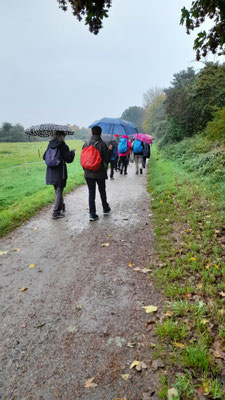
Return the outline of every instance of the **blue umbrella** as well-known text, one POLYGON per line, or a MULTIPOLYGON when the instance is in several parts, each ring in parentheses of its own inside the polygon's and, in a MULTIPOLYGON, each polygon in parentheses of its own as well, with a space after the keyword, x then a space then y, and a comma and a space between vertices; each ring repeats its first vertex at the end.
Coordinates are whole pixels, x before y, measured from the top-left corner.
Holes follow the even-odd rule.
POLYGON ((116 134, 121 135, 126 135, 131 136, 137 133, 138 132, 134 124, 129 121, 123 120, 119 118, 104 118, 95 121, 88 127, 91 128, 95 126, 100 126, 102 129, 102 133, 112 135, 116 134))

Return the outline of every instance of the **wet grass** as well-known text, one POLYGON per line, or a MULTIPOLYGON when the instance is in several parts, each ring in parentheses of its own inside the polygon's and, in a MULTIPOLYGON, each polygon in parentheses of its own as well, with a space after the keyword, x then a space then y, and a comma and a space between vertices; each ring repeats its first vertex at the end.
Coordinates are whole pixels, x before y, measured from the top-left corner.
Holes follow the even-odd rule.
POLYGON ((199 393, 213 399, 220 399, 225 398, 222 375, 224 367, 223 362, 225 343, 224 324, 225 304, 225 206, 221 186, 217 190, 217 184, 212 182, 208 176, 205 180, 196 173, 184 171, 180 163, 174 161, 166 160, 155 148, 149 166, 149 184, 156 237, 155 265, 152 266, 152 275, 158 288, 162 291, 167 300, 165 307, 165 316, 162 322, 157 324, 155 331, 161 345, 161 351, 157 350, 157 357, 161 356, 166 363, 167 375, 162 378, 161 398, 166 400, 168 387, 176 387, 181 399, 196 399, 199 393), (177 377, 174 365, 180 371, 177 377))
MULTIPOLYGON (((5 235, 20 225, 30 217, 36 213, 44 206, 54 201, 54 191, 52 186, 45 186, 45 180, 46 166, 42 158, 48 142, 39 142, 35 143, 1 143, 0 156, 0 171, 1 175, 0 186, 0 237, 5 235)), ((67 186, 64 193, 68 193, 79 185, 84 183, 83 172, 80 162, 80 153, 83 141, 70 140, 68 143, 70 149, 75 148, 76 152, 75 160, 72 164, 68 164, 68 177, 67 186)))

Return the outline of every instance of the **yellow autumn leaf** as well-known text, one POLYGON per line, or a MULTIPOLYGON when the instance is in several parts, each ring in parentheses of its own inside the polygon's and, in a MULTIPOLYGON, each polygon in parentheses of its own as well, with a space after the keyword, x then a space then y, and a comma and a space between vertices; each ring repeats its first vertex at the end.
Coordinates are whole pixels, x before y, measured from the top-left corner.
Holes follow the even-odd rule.
POLYGON ((205 268, 206 269, 208 270, 210 267, 210 265, 206 265, 205 268))
POLYGON ((18 290, 21 292, 23 292, 28 290, 28 288, 24 287, 23 287, 18 290))
POLYGON ((34 268, 35 266, 35 264, 31 264, 30 263, 29 268, 34 268))
POLYGON ((128 264, 129 267, 132 267, 133 264, 130 262, 128 264))
POLYGON ((125 379, 125 381, 129 380, 130 375, 128 374, 122 374, 121 376, 124 381, 125 379))
POLYGON ((111 245, 108 243, 104 243, 103 242, 102 247, 109 247, 111 245))
POLYGON ((91 377, 93 378, 89 378, 85 383, 85 388, 92 388, 97 387, 97 384, 93 382, 93 381, 95 377, 91 377))
POLYGON ((203 288, 202 287, 202 284, 200 283, 199 283, 195 286, 199 289, 203 288))
POLYGON ((132 362, 130 366, 130 370, 131 369, 139 365, 140 365, 141 362, 136 360, 132 362))
POLYGON ((5 255, 9 252, 7 251, 0 251, 0 257, 1 255, 5 255))
POLYGON ((174 341, 174 346, 182 349, 186 347, 185 346, 183 343, 175 342, 174 341))
POLYGON ((196 259, 195 257, 192 257, 188 260, 193 261, 197 260, 196 259))
POLYGON ((205 325, 206 324, 209 322, 208 320, 203 318, 200 322, 205 325))
POLYGON ((112 237, 112 235, 110 234, 108 234, 108 237, 112 237))
POLYGON ((156 312, 158 308, 157 307, 157 306, 156 306, 151 305, 147 306, 142 307, 145 309, 146 313, 151 313, 156 312))
POLYGON ((213 265, 218 269, 219 269, 219 266, 216 264, 213 265))
POLYGON ((15 248, 13 249, 15 252, 20 251, 20 248, 15 248))

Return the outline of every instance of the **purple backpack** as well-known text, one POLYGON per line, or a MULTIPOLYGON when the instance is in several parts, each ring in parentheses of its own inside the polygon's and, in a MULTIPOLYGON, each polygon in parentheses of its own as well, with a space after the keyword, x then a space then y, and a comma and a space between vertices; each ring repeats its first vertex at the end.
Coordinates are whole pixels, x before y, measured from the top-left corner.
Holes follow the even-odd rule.
POLYGON ((60 151, 58 147, 56 148, 49 148, 46 150, 45 157, 45 162, 48 167, 57 167, 60 163, 62 160, 60 151))

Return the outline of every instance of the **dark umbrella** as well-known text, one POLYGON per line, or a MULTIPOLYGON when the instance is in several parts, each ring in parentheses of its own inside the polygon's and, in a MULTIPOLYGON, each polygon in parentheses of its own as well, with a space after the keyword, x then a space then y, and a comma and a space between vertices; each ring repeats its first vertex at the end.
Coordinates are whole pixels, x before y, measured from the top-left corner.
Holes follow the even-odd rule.
POLYGON ((30 136, 34 136, 45 137, 53 136, 57 131, 62 133, 66 135, 73 135, 73 132, 70 127, 69 127, 65 125, 52 124, 48 123, 50 124, 42 124, 34 126, 32 126, 24 131, 24 132, 30 136))

